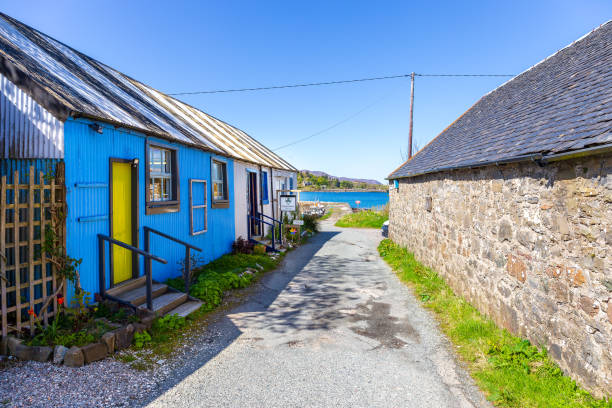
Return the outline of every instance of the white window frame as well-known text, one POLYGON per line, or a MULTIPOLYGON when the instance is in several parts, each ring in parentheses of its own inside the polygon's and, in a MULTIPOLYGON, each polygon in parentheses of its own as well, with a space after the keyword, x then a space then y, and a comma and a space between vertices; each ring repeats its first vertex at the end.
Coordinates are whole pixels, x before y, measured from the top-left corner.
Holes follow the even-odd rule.
POLYGON ((198 235, 207 232, 207 219, 207 181, 202 179, 189 179, 189 198, 190 220, 190 235, 198 235), (204 188, 204 204, 193 204, 193 183, 202 183, 204 188), (200 230, 194 231, 194 209, 201 209, 204 208, 204 229, 200 230))

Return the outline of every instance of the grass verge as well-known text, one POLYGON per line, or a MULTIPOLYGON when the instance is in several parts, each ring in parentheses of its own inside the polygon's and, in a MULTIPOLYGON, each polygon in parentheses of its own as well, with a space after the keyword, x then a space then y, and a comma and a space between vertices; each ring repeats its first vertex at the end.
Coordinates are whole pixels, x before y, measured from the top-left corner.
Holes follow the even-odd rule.
POLYGON ((319 220, 326 220, 330 218, 334 211, 334 208, 328 208, 323 216, 320 217, 319 220))
POLYGON ((369 211, 362 211, 355 213, 346 214, 334 224, 339 227, 366 228, 381 228, 384 222, 388 220, 388 214, 384 212, 369 211))
POLYGON ((385 238, 378 247, 380 255, 396 272, 401 280, 413 288, 414 292, 427 308, 431 309, 435 314, 443 331, 454 344, 456 351, 467 364, 471 374, 479 386, 496 406, 505 407, 612 407, 612 402, 595 398, 562 373, 561 369, 547 356, 546 350, 531 345, 528 341, 512 335, 508 332, 496 326, 494 322, 480 314, 477 310, 462 298, 454 294, 451 289, 437 273, 419 263, 410 252, 385 238))

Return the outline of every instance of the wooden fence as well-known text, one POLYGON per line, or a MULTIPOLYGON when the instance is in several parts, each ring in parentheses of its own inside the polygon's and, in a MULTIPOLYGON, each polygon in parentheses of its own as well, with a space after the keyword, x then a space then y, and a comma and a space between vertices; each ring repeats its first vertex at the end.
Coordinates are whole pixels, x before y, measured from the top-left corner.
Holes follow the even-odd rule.
POLYGON ((12 178, 12 184, 7 184, 7 175, 2 176, 0 187, 0 297, 2 337, 13 331, 21 332, 25 329, 34 330, 34 319, 33 312, 42 317, 42 321, 46 325, 50 317, 57 313, 58 306, 56 298, 45 310, 40 310, 47 297, 56 291, 60 282, 57 275, 55 266, 41 249, 44 242, 46 228, 49 226, 59 233, 60 242, 65 246, 65 195, 63 162, 59 162, 55 167, 55 171, 50 171, 45 175, 41 170, 37 176, 34 167, 30 167, 25 180, 20 180, 19 171, 15 171, 12 178))

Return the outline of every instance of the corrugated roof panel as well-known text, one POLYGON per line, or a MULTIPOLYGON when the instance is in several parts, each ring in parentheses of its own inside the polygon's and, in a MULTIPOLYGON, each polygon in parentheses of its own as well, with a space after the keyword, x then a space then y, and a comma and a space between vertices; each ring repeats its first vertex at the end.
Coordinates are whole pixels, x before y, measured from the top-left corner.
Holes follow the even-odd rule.
MULTIPOLYGON (((12 69, 11 75, 17 75, 20 85, 37 90, 42 89, 50 95, 53 103, 61 105, 72 114, 87 116, 141 130, 146 133, 164 137, 181 143, 198 146, 218 153, 268 166, 294 171, 294 167, 241 130, 234 127, 137 81, 5 15, 0 12, 0 58, 7 63, 0 65, 0 69, 12 69)), ((39 103, 52 103, 45 100, 39 103)))

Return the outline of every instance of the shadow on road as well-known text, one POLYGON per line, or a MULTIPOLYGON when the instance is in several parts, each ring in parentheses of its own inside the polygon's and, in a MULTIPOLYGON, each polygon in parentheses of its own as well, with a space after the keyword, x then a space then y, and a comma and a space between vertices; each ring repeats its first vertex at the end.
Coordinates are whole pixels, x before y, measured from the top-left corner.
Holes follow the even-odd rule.
MULTIPOLYGON (((324 231, 314 236, 311 241, 288 254, 279 268, 264 275, 240 304, 232 309, 213 312, 210 319, 212 323, 205 328, 206 332, 202 338, 198 339, 193 351, 188 350, 178 357, 179 361, 172 364, 175 369, 148 400, 136 402, 135 406, 146 406, 211 360, 234 342, 243 333, 228 316, 239 314, 250 314, 244 321, 250 325, 264 324, 264 315, 281 292, 291 285, 290 289, 299 292, 294 301, 284 301, 275 308, 271 319, 277 323, 271 330, 281 333, 288 330, 311 330, 328 328, 331 321, 342 316, 328 310, 341 300, 339 284, 341 277, 329 275, 328 271, 336 269, 340 266, 339 257, 334 255, 320 256, 315 255, 323 245, 340 232, 324 231), (299 274, 308 266, 308 282, 304 279, 300 279, 299 274), (317 277, 313 281, 313 274, 317 277)), ((346 289, 346 294, 350 297, 350 291, 346 289)))

